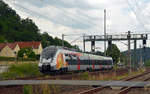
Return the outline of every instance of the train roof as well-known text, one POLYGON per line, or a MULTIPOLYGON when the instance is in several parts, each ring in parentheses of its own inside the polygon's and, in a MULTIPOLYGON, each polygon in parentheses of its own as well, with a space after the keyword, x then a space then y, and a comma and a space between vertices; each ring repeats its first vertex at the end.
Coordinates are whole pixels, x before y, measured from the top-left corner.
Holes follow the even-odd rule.
POLYGON ((65 47, 60 46, 56 46, 52 45, 53 46, 49 46, 44 49, 65 49, 66 50, 80 52, 76 49, 73 49, 65 47))
POLYGON ((52 45, 53 46, 49 46, 44 49, 47 50, 55 50, 62 49, 72 51, 79 52, 85 54, 89 54, 91 56, 97 57, 95 56, 101 57, 105 59, 112 59, 112 58, 107 56, 97 55, 93 53, 89 52, 82 52, 78 50, 65 47, 60 46, 56 46, 52 45))

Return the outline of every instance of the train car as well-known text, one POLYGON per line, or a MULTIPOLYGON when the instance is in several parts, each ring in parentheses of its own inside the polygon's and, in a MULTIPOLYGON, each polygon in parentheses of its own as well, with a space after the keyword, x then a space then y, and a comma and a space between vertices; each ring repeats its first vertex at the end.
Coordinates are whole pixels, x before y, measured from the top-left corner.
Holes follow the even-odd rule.
POLYGON ((78 52, 77 51, 68 49, 63 47, 57 46, 50 46, 43 49, 43 50, 40 56, 39 66, 39 70, 43 73, 48 72, 54 72, 52 73, 59 72, 76 71, 86 70, 91 71, 91 70, 108 69, 112 69, 113 67, 113 61, 111 57, 107 57, 96 55, 86 53, 78 52))

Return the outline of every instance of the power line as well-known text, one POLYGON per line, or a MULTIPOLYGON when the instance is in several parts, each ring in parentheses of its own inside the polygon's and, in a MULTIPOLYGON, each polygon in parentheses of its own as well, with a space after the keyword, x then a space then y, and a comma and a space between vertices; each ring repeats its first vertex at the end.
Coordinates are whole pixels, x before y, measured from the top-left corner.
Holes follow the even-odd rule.
MULTIPOLYGON (((80 17, 81 18, 82 16, 82 19, 86 19, 86 21, 90 22, 90 24, 97 25, 93 23, 91 23, 93 21, 89 20, 91 18, 87 16, 89 15, 85 16, 81 15, 74 14, 76 13, 69 12, 60 7, 56 6, 54 7, 56 8, 63 11, 64 12, 68 13, 66 14, 71 14, 71 16, 75 16, 79 18, 80 17)), ((56 3, 57 3, 56 0, 51 0, 54 1, 56 3)))
MULTIPOLYGON (((26 10, 32 14, 37 14, 36 17, 38 14, 39 18, 40 16, 44 18, 44 19, 48 19, 52 21, 54 21, 60 24, 62 21, 53 19, 53 18, 48 17, 37 12, 32 10, 30 10, 27 8, 21 5, 19 5, 15 3, 13 3, 17 6, 15 7, 22 8, 24 10, 26 10)), ((72 20, 84 25, 88 27, 89 27, 87 24, 82 22, 78 20, 76 20, 72 18, 71 17, 64 14, 62 14, 68 18, 70 18, 72 20)), ((58 8, 50 6, 52 7, 50 8, 55 8, 59 11, 63 13, 63 12, 58 9, 58 8)), ((90 22, 89 24, 91 24, 90 22)))
MULTIPOLYGON (((67 11, 60 7, 56 6, 50 6, 51 8, 55 8, 56 9, 62 13, 62 15, 66 16, 67 18, 71 18, 70 19, 79 23, 81 23, 88 26, 89 27, 87 24, 88 21, 88 24, 95 25, 97 24, 92 23, 90 19, 89 21, 89 18, 86 18, 86 21, 82 21, 76 19, 82 16, 80 14, 80 16, 73 13, 71 13, 67 11), (68 14, 69 14, 69 15, 65 15, 68 14), (65 12, 65 13, 64 14, 64 12, 65 12), (70 15, 70 14, 71 14, 72 15, 70 15), (78 17, 77 18, 77 16, 78 16, 78 17), (76 18, 75 19, 75 17, 76 17, 76 18)), ((51 1, 55 1, 53 2, 58 3, 54 0, 51 1)), ((84 16, 84 20, 85 18, 87 16, 84 16)), ((82 19, 83 20, 83 16, 82 19)))
POLYGON ((81 38, 83 36, 80 36, 71 42, 70 41, 71 45, 74 41, 75 42, 81 38))

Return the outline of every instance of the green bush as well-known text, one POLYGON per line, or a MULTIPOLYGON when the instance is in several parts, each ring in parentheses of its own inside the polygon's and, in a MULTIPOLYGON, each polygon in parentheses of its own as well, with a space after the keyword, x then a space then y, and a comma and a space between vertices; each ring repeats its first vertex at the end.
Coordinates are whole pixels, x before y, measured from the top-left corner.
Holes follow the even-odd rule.
POLYGON ((23 94, 33 94, 33 90, 31 85, 25 85, 23 88, 23 94))
POLYGON ((36 63, 20 63, 22 64, 17 64, 11 65, 9 69, 8 68, 8 72, 5 72, 1 74, 1 77, 4 79, 11 79, 23 77, 31 77, 38 76, 42 75, 39 70, 38 68, 38 64, 36 63))
POLYGON ((87 80, 89 76, 88 72, 83 72, 85 73, 81 74, 81 78, 84 80, 87 80))
POLYGON ((36 60, 39 60, 40 59, 40 55, 36 55, 36 60))
POLYGON ((145 66, 150 66, 150 59, 145 62, 145 66))
POLYGON ((0 57, 0 61, 15 61, 15 58, 13 57, 0 57))
POLYGON ((36 58, 36 55, 35 54, 31 48, 23 48, 21 49, 20 49, 18 53, 18 57, 24 57, 24 55, 26 55, 28 59, 29 58, 36 58))
MULTIPOLYGON (((19 57, 18 56, 17 61, 36 61, 38 59, 34 58, 25 58, 19 57)), ((15 61, 15 58, 13 57, 0 57, 0 61, 15 61)))

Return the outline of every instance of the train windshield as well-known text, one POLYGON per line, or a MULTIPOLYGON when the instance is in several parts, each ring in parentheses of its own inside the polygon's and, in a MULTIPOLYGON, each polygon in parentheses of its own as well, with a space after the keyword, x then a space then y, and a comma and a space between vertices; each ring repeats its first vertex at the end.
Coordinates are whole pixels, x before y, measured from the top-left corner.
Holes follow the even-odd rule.
POLYGON ((42 58, 44 58, 48 59, 53 58, 56 53, 57 49, 58 48, 51 46, 53 47, 48 47, 44 49, 43 48, 42 54, 42 58))

